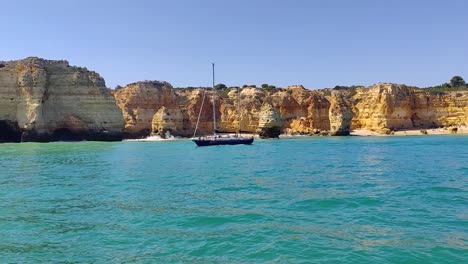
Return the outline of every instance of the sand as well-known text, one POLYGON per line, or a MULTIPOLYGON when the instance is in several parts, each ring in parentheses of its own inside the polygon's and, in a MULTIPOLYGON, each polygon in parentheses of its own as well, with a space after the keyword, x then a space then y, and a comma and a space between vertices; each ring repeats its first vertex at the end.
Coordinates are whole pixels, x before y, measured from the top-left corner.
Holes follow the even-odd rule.
POLYGON ((459 127, 455 127, 458 129, 456 133, 452 133, 452 127, 448 128, 423 129, 407 130, 405 130, 395 131, 393 135, 382 134, 369 130, 363 129, 355 130, 351 131, 350 135, 357 136, 406 136, 427 135, 421 132, 422 131, 426 131, 428 136, 429 135, 441 135, 464 134, 468 134, 468 126, 457 126, 459 127))

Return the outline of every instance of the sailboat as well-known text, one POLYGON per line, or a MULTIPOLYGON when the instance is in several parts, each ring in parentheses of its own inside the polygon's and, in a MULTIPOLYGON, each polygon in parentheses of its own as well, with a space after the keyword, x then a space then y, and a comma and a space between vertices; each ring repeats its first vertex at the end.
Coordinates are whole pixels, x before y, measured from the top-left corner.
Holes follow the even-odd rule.
POLYGON ((191 139, 198 146, 204 146, 227 145, 236 145, 243 144, 248 145, 252 144, 254 140, 253 136, 251 137, 244 137, 241 135, 240 120, 240 91, 238 87, 238 132, 233 135, 222 136, 218 134, 219 132, 216 125, 216 100, 215 77, 215 69, 214 71, 215 64, 212 62, 213 84, 212 88, 213 92, 213 135, 206 136, 200 137, 195 137, 198 126, 199 121, 201 112, 203 107, 204 97, 203 98, 202 104, 198 118, 194 134, 194 138, 191 139))

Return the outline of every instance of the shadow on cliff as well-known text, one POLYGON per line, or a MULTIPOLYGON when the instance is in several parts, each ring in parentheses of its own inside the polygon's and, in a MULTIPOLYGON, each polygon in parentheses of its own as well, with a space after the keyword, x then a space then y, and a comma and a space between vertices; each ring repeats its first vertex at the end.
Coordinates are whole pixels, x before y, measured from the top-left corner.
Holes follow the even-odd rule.
POLYGON ((13 142, 21 142, 21 135, 22 133, 17 123, 6 120, 0 120, 0 143, 13 142))
POLYGON ((21 138, 19 142, 42 142, 65 141, 120 141, 124 138, 121 133, 112 133, 105 131, 95 131, 91 130, 81 131, 74 132, 67 128, 61 128, 55 130, 51 133, 38 133, 34 130, 30 131, 25 131, 21 134, 21 138))

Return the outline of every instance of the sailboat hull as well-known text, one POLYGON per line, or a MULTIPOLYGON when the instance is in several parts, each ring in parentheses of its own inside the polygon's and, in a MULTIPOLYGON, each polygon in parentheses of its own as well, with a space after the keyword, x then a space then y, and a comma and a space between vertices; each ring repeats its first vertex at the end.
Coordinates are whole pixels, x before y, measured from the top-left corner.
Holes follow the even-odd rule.
POLYGON ((205 139, 201 138, 197 139, 193 139, 197 146, 206 146, 225 145, 237 145, 242 144, 249 145, 253 143, 254 139, 253 137, 251 138, 207 138, 205 139))
MULTIPOLYGON (((215 78, 214 63, 212 63, 213 79, 212 77, 213 83, 212 87, 213 91, 212 103, 213 109, 213 130, 214 134, 212 136, 195 138, 191 139, 196 143, 197 146, 205 146, 228 145, 241 145, 239 144, 249 145, 253 143, 254 139, 253 137, 249 138, 243 137, 237 134, 233 137, 221 137, 217 135, 216 116, 216 99, 215 78)), ((238 108, 239 106, 238 113, 238 130, 241 131, 240 122, 240 90, 238 86, 238 108)), ((203 93, 202 103, 198 117, 194 135, 195 137, 199 122, 201 114, 201 109, 203 109, 203 103, 205 99, 205 93, 203 93)))

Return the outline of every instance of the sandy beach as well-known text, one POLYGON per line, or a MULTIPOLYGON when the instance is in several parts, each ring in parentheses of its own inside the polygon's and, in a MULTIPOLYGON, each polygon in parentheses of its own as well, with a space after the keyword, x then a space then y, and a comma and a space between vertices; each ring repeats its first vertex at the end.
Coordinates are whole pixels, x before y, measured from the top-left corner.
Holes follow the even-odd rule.
POLYGON ((455 127, 439 128, 429 129, 423 129, 405 130, 395 131, 392 135, 377 133, 377 132, 365 129, 360 129, 351 131, 350 135, 355 136, 406 136, 429 135, 440 135, 463 134, 468 134, 468 126, 459 126, 455 127), (456 133, 452 132, 454 128, 456 128, 456 133), (424 131, 427 132, 428 133, 424 133, 424 131))

